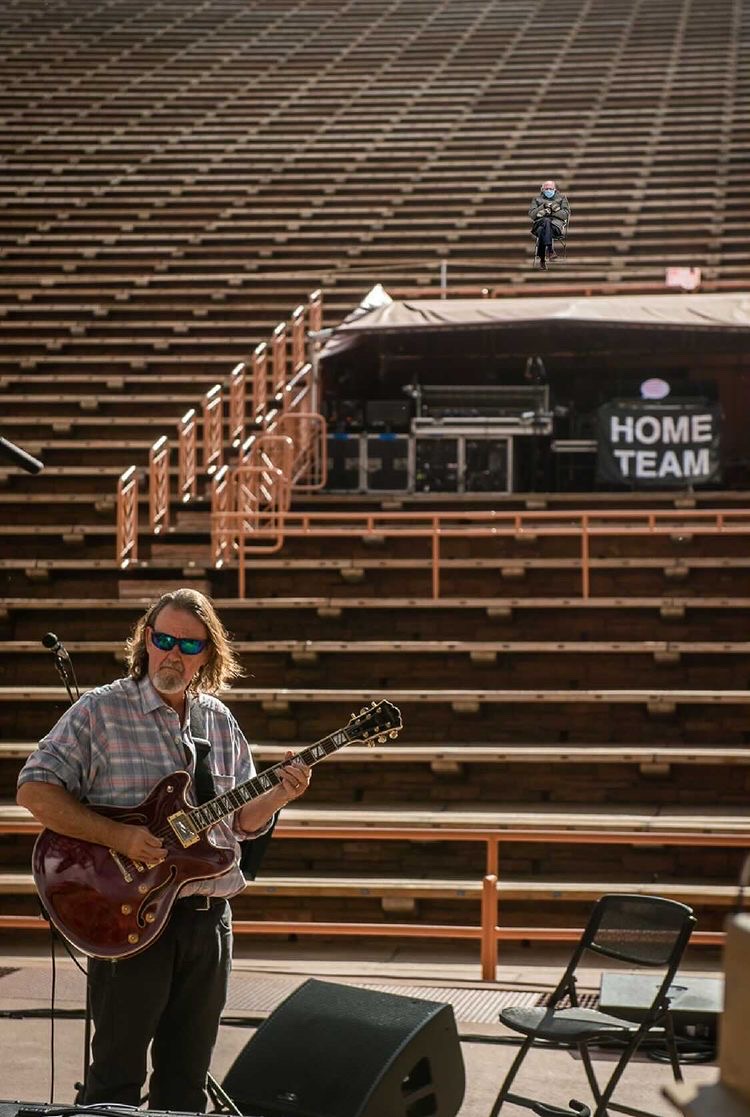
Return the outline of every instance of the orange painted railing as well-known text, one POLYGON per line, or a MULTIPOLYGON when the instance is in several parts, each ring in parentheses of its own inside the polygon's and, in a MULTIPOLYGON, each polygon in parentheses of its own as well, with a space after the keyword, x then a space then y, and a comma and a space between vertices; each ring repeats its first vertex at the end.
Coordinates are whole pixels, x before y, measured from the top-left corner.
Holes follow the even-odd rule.
POLYGON ((253 419, 257 420, 264 410, 268 396, 267 347, 266 343, 262 343, 257 346, 252 355, 251 361, 252 377, 252 397, 253 419))
POLYGON ((191 409, 181 419, 178 431, 178 496, 181 503, 186 503, 195 498, 197 494, 197 423, 195 410, 191 409))
MULTIPOLYGON (((440 597, 441 543, 447 539, 496 538, 534 539, 541 536, 558 538, 571 537, 579 539, 579 558, 572 560, 580 565, 582 598, 589 599, 592 566, 598 561, 591 554, 592 540, 603 537, 653 537, 678 534, 707 535, 750 535, 750 511, 730 509, 662 510, 561 511, 519 512, 490 510, 431 512, 287 512, 284 523, 284 538, 306 537, 359 539, 372 535, 387 538, 421 538, 428 541, 430 547, 433 599, 440 597)), ((234 514, 241 566, 239 573, 240 588, 246 583, 243 557, 249 553, 243 543, 243 529, 240 515, 234 514)), ((259 542, 259 531, 254 529, 255 540, 259 542)))
MULTIPOLYGON (((272 336, 270 370, 266 343, 259 343, 247 362, 239 362, 232 370, 226 383, 228 404, 227 431, 224 430, 223 386, 217 383, 201 400, 202 426, 202 472, 208 480, 221 470, 228 450, 241 451, 248 438, 248 402, 253 410, 249 421, 256 430, 272 428, 285 405, 296 411, 314 412, 316 404, 311 365, 305 363, 307 333, 320 331, 322 324, 322 294, 315 290, 309 297, 307 307, 301 305, 295 308, 289 323, 279 323, 272 336)), ((178 475, 177 496, 182 504, 196 498, 198 490, 198 425, 195 408, 183 415, 178 428, 178 475)), ((317 416, 304 423, 288 423, 284 435, 303 438, 304 444, 298 455, 300 476, 304 476, 306 486, 320 487, 325 477, 326 458, 316 443, 320 436, 320 422, 317 416)), ((163 436, 158 454, 165 453, 166 461, 159 456, 149 459, 149 527, 154 534, 164 531, 169 521, 169 481, 168 450, 162 450, 167 439, 163 436)), ((135 561, 133 527, 137 537, 137 518, 124 503, 128 498, 128 489, 123 495, 118 484, 118 522, 128 537, 117 541, 116 557, 125 566, 135 561)), ((311 340, 311 352, 319 349, 319 339, 311 340)))
POLYGON ((215 384, 205 395, 203 399, 203 471, 209 477, 217 471, 223 464, 224 443, 223 438, 223 401, 221 384, 215 384))
POLYGON ((151 446, 149 454, 149 525, 153 534, 159 534, 168 529, 170 518, 170 497, 169 474, 170 447, 166 436, 162 436, 151 446))
POLYGON ((117 501, 116 551, 117 560, 123 570, 137 561, 138 547, 138 474, 135 466, 131 466, 118 478, 117 501))
MULTIPOLYGON (((499 942, 504 941, 538 941, 561 942, 579 939, 581 928, 500 925, 500 851, 502 846, 518 843, 675 846, 694 848, 747 848, 748 835, 739 833, 694 833, 664 830, 553 830, 541 828, 526 830, 392 827, 381 825, 296 825, 281 817, 275 831, 275 839, 362 841, 468 842, 485 845, 485 867, 481 880, 479 923, 466 925, 409 923, 322 922, 283 920, 235 920, 233 926, 236 933, 308 935, 346 937, 354 936, 470 939, 480 942, 481 977, 486 981, 495 981, 499 942)), ((42 929, 48 926, 40 917, 0 915, 0 929, 42 929)), ((0 823, 0 833, 32 833, 40 829, 34 820, 19 820, 0 823)), ((695 945, 722 945, 725 937, 722 931, 694 932, 690 942, 695 945)))
POLYGON ((273 332, 271 340, 271 392, 272 396, 282 395, 285 387, 287 374, 287 324, 283 322, 278 324, 273 332))
POLYGON ((228 404, 229 414, 228 441, 232 448, 238 448, 245 439, 246 431, 247 381, 247 366, 245 362, 239 362, 230 374, 228 385, 228 404))
POLYGON ((291 340, 291 367, 293 373, 305 363, 306 357, 306 343, 305 310, 304 306, 298 306, 293 312, 290 320, 291 340))
POLYGON ((323 323, 322 312, 322 292, 318 289, 310 294, 308 301, 308 329, 312 332, 318 333, 322 328, 323 323))
POLYGON ((226 516, 234 507, 234 498, 233 494, 234 476, 227 465, 220 468, 211 480, 211 520, 212 524, 211 543, 212 560, 216 568, 220 568, 234 560, 237 551, 236 536, 231 525, 227 521, 226 516))
POLYGON ((283 413, 275 427, 281 434, 290 436, 294 447, 290 479, 291 489, 298 493, 315 491, 324 487, 327 479, 327 425, 324 417, 315 412, 303 412, 283 413))

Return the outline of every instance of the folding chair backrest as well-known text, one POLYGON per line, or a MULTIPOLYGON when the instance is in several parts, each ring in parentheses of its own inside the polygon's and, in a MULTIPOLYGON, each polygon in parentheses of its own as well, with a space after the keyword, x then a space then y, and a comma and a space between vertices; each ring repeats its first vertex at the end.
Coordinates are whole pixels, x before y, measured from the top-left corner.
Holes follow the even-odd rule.
POLYGON ((581 945, 585 949, 635 965, 676 968, 696 921, 691 908, 681 903, 660 897, 619 894, 601 896, 595 907, 584 934, 581 945))

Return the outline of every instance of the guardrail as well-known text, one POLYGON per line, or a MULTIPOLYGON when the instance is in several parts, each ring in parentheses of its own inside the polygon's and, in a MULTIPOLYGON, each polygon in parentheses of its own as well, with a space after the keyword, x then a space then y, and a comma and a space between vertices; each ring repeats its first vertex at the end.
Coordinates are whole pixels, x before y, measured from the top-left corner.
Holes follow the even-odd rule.
MULTIPOLYGON (((482 980, 495 981, 499 942, 523 940, 557 942, 577 940, 582 928, 557 927, 501 926, 499 920, 500 849, 504 845, 526 843, 594 844, 676 846, 699 848, 719 847, 746 848, 750 837, 747 833, 694 833, 676 830, 637 830, 473 829, 456 827, 426 828, 369 825, 365 826, 298 824, 283 821, 283 815, 274 833, 274 839, 307 839, 369 841, 467 842, 485 844, 485 867, 481 882, 480 919, 475 925, 404 923, 322 922, 283 920, 235 920, 234 931, 241 934, 285 934, 344 937, 449 938, 479 941, 482 980)), ((1 915, 0 929, 40 930, 47 926, 42 917, 1 915)), ((33 833, 40 829, 34 820, 0 821, 0 833, 33 833)), ((714 946, 724 944, 724 931, 696 931, 690 940, 693 945, 714 946)))
MULTIPOLYGON (((305 537, 362 539, 367 537, 424 539, 429 542, 433 600, 440 597, 441 563, 441 543, 448 539, 510 538, 532 540, 538 537, 573 537, 580 540, 579 556, 582 599, 589 599, 592 563, 591 544, 594 539, 613 536, 650 537, 680 535, 750 535, 750 511, 732 509, 660 510, 535 511, 507 511, 485 510, 470 511, 356 512, 303 512, 287 511, 284 516, 283 535, 285 539, 305 537)), ((253 552, 262 542, 264 528, 248 527, 239 511, 222 514, 221 523, 212 515, 212 531, 231 531, 237 541, 239 598, 245 597, 246 576, 253 552)), ((278 525, 274 525, 273 536, 278 539, 278 525)))

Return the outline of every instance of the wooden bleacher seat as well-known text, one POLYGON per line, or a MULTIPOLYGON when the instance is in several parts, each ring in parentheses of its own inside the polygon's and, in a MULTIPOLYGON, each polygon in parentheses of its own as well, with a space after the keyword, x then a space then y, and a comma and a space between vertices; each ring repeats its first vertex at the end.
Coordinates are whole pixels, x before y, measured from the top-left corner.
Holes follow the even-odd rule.
MULTIPOLYGON (((234 909, 240 908, 243 899, 257 897, 302 897, 401 899, 411 905, 425 899, 480 900, 482 893, 482 881, 469 879, 400 879, 369 877, 318 877, 309 875, 294 877, 266 874, 247 884, 245 892, 233 900, 234 909)), ((532 901, 549 905, 557 901, 592 903, 604 893, 617 892, 663 896, 700 908, 707 905, 728 909, 736 902, 736 887, 726 885, 665 882, 661 881, 651 884, 635 881, 594 880, 585 882, 542 881, 537 878, 533 880, 500 880, 496 886, 500 902, 532 901)), ((27 872, 0 871, 0 896, 35 896, 33 877, 27 872)))
MULTIPOLYGON (((508 745, 463 743, 454 745, 431 742, 401 744, 393 743, 384 746, 375 744, 371 746, 353 744, 327 758, 327 763, 354 765, 362 763, 388 765, 421 763, 440 771, 449 771, 456 766, 475 763, 494 764, 574 765, 579 764, 629 764, 664 770, 671 765, 744 767, 750 765, 750 749, 717 745, 692 746, 680 743, 661 746, 587 744, 583 745, 518 744, 508 745)), ((307 742, 266 743, 261 741, 253 744, 253 754, 256 762, 264 766, 280 762, 290 749, 298 752, 307 742)), ((0 760, 23 762, 37 746, 35 741, 2 741, 0 745, 0 760)), ((0 809, 0 827, 2 823, 2 813, 0 809)))

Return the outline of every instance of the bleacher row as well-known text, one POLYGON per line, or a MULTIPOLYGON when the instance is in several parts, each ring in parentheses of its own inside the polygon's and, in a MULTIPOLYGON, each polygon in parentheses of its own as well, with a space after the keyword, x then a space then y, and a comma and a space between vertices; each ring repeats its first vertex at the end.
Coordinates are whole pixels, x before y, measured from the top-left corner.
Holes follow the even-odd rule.
MULTIPOLYGON (((402 709, 406 728, 398 742, 369 749, 354 744, 317 767, 309 796, 284 813, 262 877, 235 903, 239 918, 304 922, 355 919, 381 929, 404 917, 423 926, 476 924, 485 873, 498 869, 503 926, 577 926, 593 897, 610 888, 651 890, 696 903, 702 930, 717 930, 731 902, 748 829, 747 553, 742 538, 693 536, 675 521, 674 538, 604 545, 592 555, 591 599, 580 598, 580 561, 566 544, 526 538, 445 551, 440 601, 429 598, 430 561, 420 543, 293 541, 277 556, 253 559, 247 600, 236 600, 237 571, 210 568, 206 494, 174 514, 169 534, 143 542, 139 567, 126 577, 114 557, 115 483, 125 466, 145 464, 150 445, 320 284, 329 325, 344 317, 377 280, 395 291, 436 287, 444 258, 451 287, 525 291, 658 290, 666 263, 701 267, 706 291, 747 285, 750 263, 743 222, 750 138, 749 2, 585 0, 514 5, 501 0, 395 0, 380 9, 351 0, 250 0, 240 5, 221 0, 8 0, 0 12, 0 377, 1 433, 44 459, 45 472, 33 478, 0 461, 0 916, 35 912, 28 865, 34 828, 12 800, 18 766, 68 702, 39 639, 50 629, 66 640, 84 687, 107 681, 122 670, 122 639, 147 602, 165 586, 192 583, 216 597, 248 671, 230 700, 264 764, 335 729, 372 697, 391 697, 402 709), (531 266, 526 208, 541 179, 553 173, 574 205, 568 259, 540 283, 531 266)), ((682 502, 736 506, 747 494, 704 493, 682 502)), ((647 501, 680 508, 681 501, 649 493, 647 501)), ((332 507, 336 499, 308 497, 308 507, 332 507)))
MULTIPOLYGON (((427 925, 476 926, 491 842, 500 841, 499 897, 503 927, 575 926, 595 895, 606 889, 642 889, 680 897, 697 906, 702 931, 717 931, 735 896, 735 880, 747 840, 750 763, 745 629, 749 599, 700 597, 567 599, 488 596, 480 599, 292 596, 295 572, 275 572, 276 597, 216 599, 248 673, 232 690, 230 703, 256 746, 261 767, 347 723, 351 712, 374 698, 389 697, 401 710, 406 729, 397 743, 349 746, 317 767, 309 795, 285 811, 262 876, 234 903, 239 920, 361 922, 372 929, 402 920, 427 925), (589 842, 582 864, 579 841, 589 842)), ((68 703, 39 634, 49 627, 66 638, 82 689, 114 677, 123 670, 122 638, 159 585, 110 572, 111 598, 9 598, 0 616, 4 640, 0 666, 0 774, 2 857, 0 913, 27 916, 35 910, 28 860, 34 829, 12 801, 15 774, 32 746, 68 703)), ((193 583, 211 591, 212 580, 193 583)), ((305 578, 315 588, 312 566, 305 578)))
POLYGON ((218 0, 159 5, 41 3, 6 4, 0 18, 0 57, 5 75, 0 108, 4 172, 0 190, 0 310, 3 320, 0 373, 22 392, 31 375, 65 375, 70 369, 140 378, 138 389, 156 373, 207 387, 273 327, 306 290, 324 284, 332 318, 341 318, 377 279, 397 288, 437 286, 440 259, 447 259, 450 283, 521 289, 539 280, 530 267, 525 211, 542 175, 554 174, 572 198, 573 220, 567 264, 545 278, 545 291, 559 284, 661 284, 666 263, 701 267, 706 285, 743 284, 750 270, 743 220, 750 125, 746 0, 723 0, 709 7, 676 0, 661 4, 572 0, 552 15, 544 4, 393 2, 385 12, 355 3, 289 2, 231 7, 218 0))

